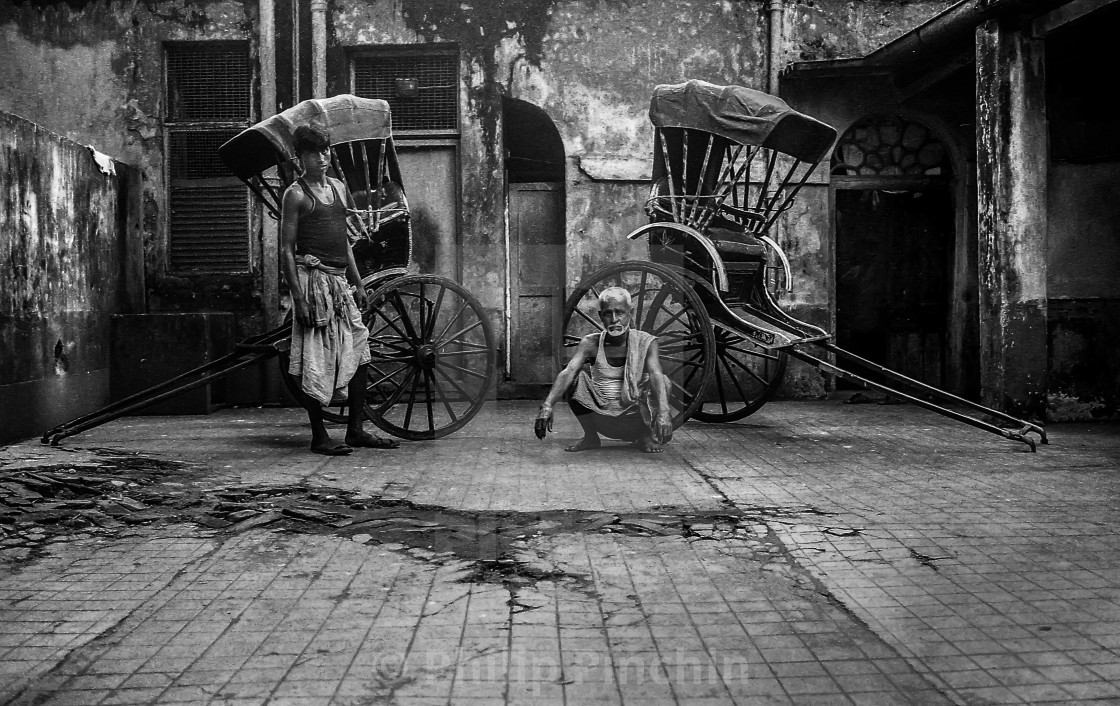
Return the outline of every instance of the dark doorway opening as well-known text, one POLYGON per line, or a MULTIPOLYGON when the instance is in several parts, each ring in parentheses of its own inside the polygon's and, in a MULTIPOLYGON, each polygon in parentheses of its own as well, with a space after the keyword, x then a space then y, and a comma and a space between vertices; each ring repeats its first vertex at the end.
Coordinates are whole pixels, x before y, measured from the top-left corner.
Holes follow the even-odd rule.
POLYGON ((538 397, 555 376, 554 353, 559 343, 565 274, 565 163, 563 142, 554 124, 542 109, 524 101, 503 99, 503 118, 508 210, 507 317, 507 380, 500 391, 504 397, 538 397))
POLYGON ((505 158, 508 183, 564 183, 565 156, 563 142, 553 122, 541 108, 522 100, 504 98, 502 104, 505 158))
MULTIPOLYGON (((936 182, 918 190, 836 189, 837 267, 837 342, 840 347, 928 384, 941 387, 945 379, 950 281, 954 235, 954 210, 948 186, 936 182)), ((838 389, 850 389, 843 381, 837 380, 838 389)))

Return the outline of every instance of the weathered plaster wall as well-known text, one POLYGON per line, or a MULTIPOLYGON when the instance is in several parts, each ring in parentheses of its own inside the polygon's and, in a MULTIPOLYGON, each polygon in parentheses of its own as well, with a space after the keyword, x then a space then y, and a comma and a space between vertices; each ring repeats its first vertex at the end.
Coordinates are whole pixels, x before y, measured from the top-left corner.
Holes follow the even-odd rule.
POLYGON ((245 310, 259 307, 259 281, 226 278, 209 284, 209 296, 199 297, 195 281, 167 278, 167 189, 164 160, 163 43, 167 41, 254 40, 256 29, 256 0, 131 0, 71 0, 67 2, 0 3, 0 110, 9 111, 138 168, 143 178, 145 260, 153 309, 206 308, 245 310))
MULTIPOLYGON (((339 0, 332 5, 332 93, 348 90, 344 46, 457 41, 463 50, 462 227, 459 246, 461 278, 491 312, 497 327, 504 307, 504 191, 499 97, 506 95, 540 106, 556 124, 568 158, 566 283, 570 287, 595 268, 620 259, 646 257, 644 243, 626 243, 623 235, 646 221, 641 209, 648 189, 640 167, 615 179, 596 179, 579 167, 580 159, 651 159, 652 133, 646 113, 653 86, 694 78, 764 88, 766 72, 767 3, 762 0, 642 0, 632 1, 481 0, 463 5, 424 0, 379 1, 339 0)), ((949 3, 882 0, 878 2, 794 3, 787 14, 783 56, 792 59, 860 55, 919 24, 949 3)), ((823 324, 831 305, 831 283, 819 274, 829 255, 825 210, 827 191, 818 187, 806 191, 807 206, 786 220, 795 268, 814 275, 801 282, 794 308, 823 324)), ((820 379, 791 386, 798 394, 817 395, 825 390, 820 379)))
POLYGON ((785 36, 791 39, 783 51, 786 62, 852 58, 866 55, 921 24, 937 13, 955 3, 951 1, 898 2, 890 0, 823 2, 819 0, 798 0, 787 5, 785 36))
POLYGON ((1047 290, 1050 299, 1092 298, 1120 300, 1120 237, 1120 203, 1118 187, 1120 183, 1120 162, 1093 164, 1051 163, 1049 177, 1049 213, 1047 247, 1047 290))
MULTIPOLYGON (((649 158, 653 142, 645 111, 654 85, 695 78, 764 88, 766 65, 767 2, 763 0, 478 0, 466 4, 435 0, 332 0, 328 12, 328 94, 349 91, 345 47, 426 42, 456 42, 462 50, 461 225, 458 244, 460 277, 500 324, 504 306, 504 181, 500 100, 503 94, 539 105, 557 125, 567 154, 567 284, 572 285, 591 269, 617 258, 643 256, 643 245, 623 242, 623 235, 644 221, 640 208, 645 189, 640 172, 617 179, 595 180, 577 166, 584 157, 649 158)), ((137 166, 143 175, 145 252, 151 310, 260 309, 260 277, 174 278, 167 276, 166 197, 162 124, 162 41, 247 40, 256 49, 257 0, 71 0, 0 4, 0 61, 16 68, 0 78, 0 108, 11 110, 137 166)), ((786 18, 782 56, 789 60, 861 55, 928 18, 948 4, 943 1, 806 2, 791 3, 786 18)), ((801 218, 787 222, 795 267, 810 273, 828 256, 820 218, 806 210, 801 218)), ((795 304, 819 316, 831 306, 829 282, 818 277, 805 283, 795 304)))
POLYGON ((140 253, 139 209, 136 173, 118 162, 115 175, 103 173, 91 150, 15 116, 0 111, 0 261, 0 370, 0 443, 43 432, 52 425, 99 407, 108 400, 109 318, 112 313, 137 311, 143 308, 143 269, 129 266, 140 253))
MULTIPOLYGON (((831 231, 831 203, 827 178, 828 158, 802 190, 790 210, 780 218, 777 230, 771 234, 788 254, 792 272, 792 291, 782 293, 778 300, 781 306, 794 317, 830 331, 835 330, 835 246, 831 231)), ((820 398, 830 393, 830 381, 818 370, 797 360, 791 360, 782 386, 778 392, 779 396, 795 398, 820 398)))
POLYGON ((1120 201, 1116 197, 1120 174, 1120 162, 1094 164, 1052 163, 1049 170, 1048 272, 1048 317, 1050 368, 1048 415, 1052 421, 1120 417, 1120 366, 1115 363, 1115 352, 1120 342, 1120 278, 1120 201))

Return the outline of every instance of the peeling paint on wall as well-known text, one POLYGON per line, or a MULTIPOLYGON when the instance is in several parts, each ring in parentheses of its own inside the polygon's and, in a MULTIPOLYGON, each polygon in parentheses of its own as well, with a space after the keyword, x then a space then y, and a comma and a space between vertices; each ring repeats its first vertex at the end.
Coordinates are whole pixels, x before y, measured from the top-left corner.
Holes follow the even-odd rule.
MULTIPOLYGON (((503 315, 505 204, 500 104, 504 95, 538 105, 556 125, 567 153, 567 280, 576 280, 605 261, 644 255, 644 244, 624 242, 622 235, 643 222, 644 187, 630 180, 589 180, 577 167, 578 159, 649 159, 653 139, 646 113, 653 86, 692 78, 758 87, 765 82, 766 0, 332 0, 328 8, 330 91, 349 91, 344 47, 454 41, 462 50, 459 235, 460 277, 499 322, 503 315)), ((36 2, 31 0, 0 7, 0 58, 16 69, 0 77, 0 107, 23 115, 138 168, 142 171, 145 256, 154 306, 169 309, 214 306, 259 306, 259 283, 183 281, 166 277, 167 249, 163 130, 162 45, 163 41, 240 40, 256 44, 256 0, 169 0, 36 2)), ((895 1, 804 2, 791 3, 784 31, 784 57, 857 56, 928 18, 948 3, 895 1)), ((791 230, 820 227, 811 216, 790 223, 792 255, 811 271, 820 255, 820 233, 791 230)), ((803 294, 806 306, 816 306, 824 296, 812 282, 803 294)))
POLYGON ((167 269, 167 186, 164 172, 163 89, 163 43, 167 41, 252 40, 256 30, 256 0, 140 0, 124 3, 113 0, 92 0, 88 2, 38 2, 0 3, 0 61, 8 70, 0 74, 0 110, 14 113, 141 170, 143 184, 145 259, 150 282, 155 284, 167 269))
POLYGON ((784 52, 787 61, 811 61, 850 58, 866 55, 911 30, 955 3, 944 0, 910 2, 893 0, 849 0, 845 2, 829 2, 825 0, 797 0, 787 6, 785 35, 788 39, 784 52))
MULTIPOLYGON (((123 184, 128 183, 124 165, 114 165, 115 175, 105 174, 88 147, 76 144, 16 116, 0 112, 0 264, 0 361, 0 394, 8 403, 0 406, 0 443, 25 430, 30 413, 16 403, 18 386, 24 393, 43 383, 38 408, 53 409, 56 416, 74 413, 61 402, 88 388, 88 376, 108 369, 108 323, 110 314, 143 306, 133 298, 143 285, 128 279, 136 270, 125 263, 130 254, 139 254, 139 233, 132 228, 123 184)), ((86 405, 99 402, 95 396, 84 400, 86 405)))

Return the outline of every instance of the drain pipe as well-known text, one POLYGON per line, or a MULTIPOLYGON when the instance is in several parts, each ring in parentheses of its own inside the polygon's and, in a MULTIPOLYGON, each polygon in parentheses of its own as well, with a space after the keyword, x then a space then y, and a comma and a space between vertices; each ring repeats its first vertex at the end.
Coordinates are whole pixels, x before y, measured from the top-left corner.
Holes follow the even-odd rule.
MULTIPOLYGON (((769 26, 767 73, 767 92, 772 95, 777 95, 779 91, 779 75, 782 59, 782 42, 784 15, 784 0, 769 0, 768 4, 769 26)), ((786 280, 785 288, 788 292, 793 290, 789 275, 789 267, 782 249, 777 244, 780 240, 782 231, 780 219, 773 224, 770 235, 775 240, 773 247, 775 252, 781 256, 782 262, 785 266, 786 280)), ((767 279, 775 270, 767 268, 767 279)))
MULTIPOLYGON (((259 23, 260 113, 255 120, 263 120, 277 113, 276 28, 276 15, 275 0, 258 0, 259 23)), ((265 215, 262 208, 260 212, 261 234, 261 273, 265 316, 267 327, 272 328, 282 323, 285 314, 280 309, 279 293, 280 283, 279 264, 279 236, 278 221, 265 215)), ((274 169, 270 169, 265 177, 274 187, 283 189, 274 169)))
POLYGON ((276 41, 275 0, 258 0, 258 9, 259 19, 258 23, 259 41, 260 85, 261 113, 259 119, 270 117, 276 113, 276 88, 277 84, 276 63, 276 41))
POLYGON ((312 78, 312 98, 326 98, 326 49, 327 39, 326 22, 327 0, 310 0, 311 20, 312 78))
POLYGON ((784 5, 783 0, 769 0, 768 8, 769 18, 769 34, 767 92, 774 95, 778 93, 779 74, 781 66, 782 44, 782 33, 784 17, 784 5))

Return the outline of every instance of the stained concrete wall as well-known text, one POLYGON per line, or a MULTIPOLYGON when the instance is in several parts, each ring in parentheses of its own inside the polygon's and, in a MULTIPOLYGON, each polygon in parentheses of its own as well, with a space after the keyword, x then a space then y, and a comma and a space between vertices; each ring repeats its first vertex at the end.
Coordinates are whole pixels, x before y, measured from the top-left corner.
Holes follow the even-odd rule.
POLYGON ((247 40, 255 53, 256 0, 170 1, 141 0, 123 3, 112 0, 70 0, 66 2, 0 3, 0 110, 12 112, 78 142, 90 145, 141 171, 143 186, 144 255, 152 308, 165 310, 210 308, 249 311, 260 308, 259 276, 192 278, 168 276, 167 193, 165 170, 163 43, 168 41, 247 40))
MULTIPOLYGON (((615 260, 646 257, 645 243, 624 241, 624 234, 647 221, 641 210, 649 188, 641 161, 651 161, 653 134, 646 115, 653 86, 693 79, 766 88, 767 3, 763 1, 687 0, 576 2, 482 0, 462 5, 420 0, 387 1, 339 0, 331 5, 329 93, 348 91, 347 47, 456 41, 462 49, 462 226, 459 245, 462 281, 490 311, 498 331, 504 306, 504 181, 501 147, 500 98, 504 95, 540 106, 554 122, 563 140, 568 161, 566 192, 566 283, 569 288, 594 269, 615 260), (630 173, 605 179, 580 166, 583 161, 612 159, 639 160, 630 173)), ((877 2, 791 2, 783 29, 782 57, 785 61, 861 55, 921 23, 950 3, 881 1, 877 2)), ((801 206, 783 220, 792 262, 801 276, 788 303, 794 313, 822 325, 829 322, 832 286, 824 264, 830 262, 826 187, 808 186, 801 206)), ((788 392, 802 396, 818 396, 826 392, 824 378, 794 374, 788 392)))
MULTIPOLYGON (((505 205, 502 155, 501 96, 515 97, 541 107, 558 127, 568 159, 566 281, 569 287, 592 269, 613 260, 646 255, 642 243, 624 243, 623 234, 645 221, 640 209, 646 189, 641 172, 598 180, 579 167, 581 159, 623 157, 649 160, 653 137, 645 114, 653 86, 693 78, 765 88, 767 5, 766 0, 478 0, 467 4, 431 0, 332 0, 328 7, 328 94, 350 91, 347 47, 434 42, 457 42, 462 58, 461 217, 459 240, 460 280, 483 301, 497 326, 503 317, 505 205)), ((255 272, 249 277, 172 278, 167 271, 167 191, 164 173, 162 49, 163 41, 246 40, 257 55, 257 0, 135 0, 70 0, 63 2, 0 3, 0 63, 15 68, 0 77, 0 109, 11 110, 137 166, 143 176, 145 255, 151 311, 212 309, 244 312, 244 322, 264 306, 258 253, 253 253, 255 272)), ((909 30, 950 4, 944 0, 803 1, 788 3, 780 54, 784 61, 859 56, 909 30)), ((794 267, 806 275, 790 303, 795 313, 825 324, 831 307, 831 285, 820 266, 831 258, 820 212, 827 202, 826 191, 810 186, 801 209, 786 224, 794 267)), ((798 394, 823 394, 822 378, 798 384, 798 394)))
MULTIPOLYGON (((164 42, 245 41, 255 64, 257 49, 257 0, 139 0, 121 3, 114 0, 68 0, 64 2, 0 3, 0 110, 12 112, 78 142, 88 144, 137 169, 142 201, 143 247, 140 260, 146 272, 147 302, 150 312, 235 311, 238 339, 264 330, 268 324, 264 310, 274 283, 264 280, 259 218, 252 221, 249 274, 187 275, 172 273, 169 268, 168 209, 169 193, 165 162, 164 42)), ((254 402, 273 398, 278 386, 265 369, 253 369, 238 375, 231 385, 231 399, 254 402)))
POLYGON ((1120 240, 1120 201, 1116 197, 1120 174, 1120 162, 1093 164, 1052 163, 1049 173, 1047 271, 1050 384, 1047 415, 1054 421, 1075 419, 1114 418, 1120 416, 1120 366, 1115 363, 1117 346, 1120 342, 1120 240))
POLYGON ((0 260, 7 264, 0 269, 0 408, 0 444, 41 433, 51 426, 92 410, 108 402, 109 372, 109 320, 112 313, 141 311, 144 307, 142 253, 139 220, 139 180, 137 172, 109 159, 103 167, 116 172, 108 175, 95 160, 92 150, 8 113, 0 113, 0 260))

